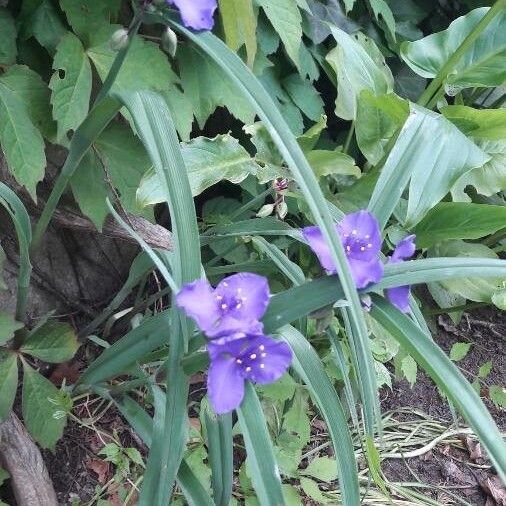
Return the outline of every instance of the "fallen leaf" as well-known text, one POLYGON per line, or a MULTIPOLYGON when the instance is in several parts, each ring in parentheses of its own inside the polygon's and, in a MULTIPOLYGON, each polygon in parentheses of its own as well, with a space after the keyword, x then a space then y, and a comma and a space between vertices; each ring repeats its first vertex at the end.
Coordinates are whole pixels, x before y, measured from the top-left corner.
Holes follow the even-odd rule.
POLYGON ((493 476, 488 478, 482 483, 482 487, 489 496, 493 498, 497 506, 506 506, 506 488, 498 476, 493 476))
POLYGON ((80 376, 80 370, 83 366, 83 363, 79 361, 74 361, 72 362, 65 362, 57 365, 53 371, 50 377, 50 381, 57 386, 61 386, 62 385, 64 377, 67 384, 74 384, 80 376))
POLYGON ((107 482, 110 471, 110 463, 100 459, 92 459, 86 463, 86 467, 96 473, 99 484, 104 484, 107 482))
POLYGON ((471 460, 475 462, 483 460, 483 455, 480 443, 474 439, 468 436, 466 436, 465 440, 465 444, 469 451, 469 455, 471 460))

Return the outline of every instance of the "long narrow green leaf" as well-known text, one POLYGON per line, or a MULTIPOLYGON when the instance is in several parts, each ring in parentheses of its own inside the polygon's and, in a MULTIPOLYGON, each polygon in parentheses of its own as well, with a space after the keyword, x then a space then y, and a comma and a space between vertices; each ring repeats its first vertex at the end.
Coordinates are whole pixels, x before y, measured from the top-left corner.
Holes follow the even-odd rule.
POLYGON ((10 188, 4 184, 0 182, 0 204, 6 209, 12 220, 15 228, 19 246, 19 255, 20 259, 19 266, 19 271, 17 281, 17 294, 16 317, 18 321, 24 321, 25 317, 26 305, 27 298, 32 268, 30 258, 30 248, 32 237, 31 223, 27 212, 22 202, 10 188))
POLYGON ((350 305, 351 322, 357 338, 357 350, 360 360, 360 367, 356 373, 361 374, 363 388, 361 392, 363 403, 370 406, 374 414, 373 419, 365 419, 367 432, 373 435, 375 426, 380 427, 380 411, 376 380, 368 334, 360 302, 341 242, 336 233, 334 223, 327 204, 314 173, 290 129, 276 105, 265 89, 236 54, 230 51, 222 41, 210 33, 193 33, 185 28, 168 15, 164 16, 165 21, 177 31, 183 34, 214 60, 243 93, 250 102, 262 120, 283 157, 307 202, 316 223, 321 228, 339 272, 344 294, 350 305))
POLYGON ((320 359, 307 340, 294 327, 286 326, 280 330, 279 334, 290 346, 294 355, 292 366, 307 386, 312 397, 324 418, 333 443, 337 466, 341 494, 343 499, 343 504, 350 505, 359 505, 360 501, 357 470, 352 439, 348 426, 346 417, 339 398, 330 380, 324 370, 320 359))
POLYGON ((284 504, 280 475, 274 456, 273 449, 261 405, 253 386, 248 381, 245 386, 245 396, 237 412, 246 448, 253 485, 258 495, 259 502, 264 506, 279 506, 284 504))
POLYGON ((445 393, 462 414, 476 434, 487 451, 501 478, 506 481, 506 444, 486 407, 474 389, 460 372, 458 368, 434 342, 429 338, 407 317, 381 297, 374 295, 371 314, 411 355, 445 393))
MULTIPOLYGON (((170 112, 164 100, 159 96, 150 92, 129 92, 118 96, 132 116, 137 131, 150 157, 164 190, 170 213, 174 241, 172 275, 177 286, 200 278, 201 266, 197 219, 186 168, 183 160, 177 135, 170 112)), ((155 422, 154 440, 150 454, 139 501, 139 506, 161 506, 167 503, 181 462, 186 441, 187 415, 187 404, 189 381, 182 367, 181 360, 187 349, 193 325, 178 309, 174 309, 172 323, 169 335, 169 355, 166 363, 167 381, 165 416, 163 427, 155 422)))

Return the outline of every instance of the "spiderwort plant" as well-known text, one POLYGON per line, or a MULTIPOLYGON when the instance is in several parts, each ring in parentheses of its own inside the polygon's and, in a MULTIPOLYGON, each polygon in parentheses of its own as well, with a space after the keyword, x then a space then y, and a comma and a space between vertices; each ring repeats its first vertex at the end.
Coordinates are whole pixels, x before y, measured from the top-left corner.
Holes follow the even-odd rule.
POLYGON ((177 295, 177 305, 193 318, 202 332, 209 338, 208 349, 210 364, 207 383, 210 401, 216 413, 221 414, 231 411, 239 406, 244 395, 244 382, 248 380, 254 383, 265 384, 271 383, 279 379, 291 364, 292 356, 290 348, 286 343, 276 341, 270 337, 263 335, 263 325, 260 321, 268 306, 270 294, 267 278, 251 273, 240 273, 225 278, 214 288, 205 280, 197 280, 184 286, 177 295))
POLYGON ((198 30, 211 30, 214 25, 213 15, 217 7, 217 0, 167 0, 169 5, 175 5, 179 10, 183 22, 186 27, 198 30))
MULTIPOLYGON (((364 288, 373 283, 378 283, 383 277, 384 267, 379 256, 382 245, 381 232, 376 218, 368 211, 362 210, 345 216, 335 227, 343 245, 354 281, 357 288, 364 288)), ((337 270, 327 243, 320 228, 315 226, 303 228, 303 235, 310 247, 316 255, 320 263, 328 274, 336 274, 337 270)), ((404 312, 409 312, 409 300, 410 287, 406 285, 389 289, 385 292, 391 303, 404 312)), ((401 262, 411 257, 415 251, 415 235, 410 235, 399 242, 389 260, 392 263, 401 262)))

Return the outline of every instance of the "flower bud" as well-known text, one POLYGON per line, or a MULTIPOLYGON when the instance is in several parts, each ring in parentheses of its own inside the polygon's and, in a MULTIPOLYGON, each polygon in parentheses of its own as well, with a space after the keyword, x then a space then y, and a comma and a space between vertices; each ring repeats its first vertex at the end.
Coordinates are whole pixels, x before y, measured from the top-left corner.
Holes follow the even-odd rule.
POLYGON ((284 200, 277 205, 277 212, 278 216, 280 219, 284 219, 286 216, 288 212, 288 208, 286 203, 284 200))
POLYGON ((264 204, 257 213, 256 216, 260 218, 262 218, 270 216, 274 210, 275 205, 273 204, 264 204))
POLYGON ((129 40, 129 36, 128 32, 125 28, 121 28, 114 32, 109 42, 110 46, 113 51, 119 51, 127 46, 129 40))
POLYGON ((162 36, 161 42, 163 50, 173 58, 176 54, 178 42, 176 33, 169 27, 167 27, 162 36))

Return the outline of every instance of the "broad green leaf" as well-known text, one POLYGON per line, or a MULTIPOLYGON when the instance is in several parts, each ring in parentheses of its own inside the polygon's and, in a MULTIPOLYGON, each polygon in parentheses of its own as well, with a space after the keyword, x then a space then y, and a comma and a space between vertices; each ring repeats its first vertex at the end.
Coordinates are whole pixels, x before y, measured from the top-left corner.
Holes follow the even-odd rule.
POLYGON ((95 0, 60 0, 60 6, 65 13, 68 21, 72 27, 74 32, 85 42, 89 42, 89 37, 96 31, 108 25, 112 18, 116 16, 121 6, 121 0, 102 0, 98 2, 95 0))
POLYGON ((285 504, 287 506, 303 506, 302 500, 296 487, 288 484, 282 484, 282 488, 285 504))
POLYGON ((39 131, 34 125, 24 104, 4 83, 0 82, 0 126, 0 143, 6 159, 8 168, 18 182, 26 188, 34 200, 36 199, 36 184, 43 179, 46 162, 43 139, 39 131))
POLYGON ((230 81, 224 77, 223 73, 217 65, 210 59, 204 57, 191 46, 180 47, 178 54, 181 80, 186 97, 192 101, 195 117, 200 127, 203 128, 207 119, 215 110, 219 106, 225 106, 237 118, 247 124, 252 122, 254 118, 254 113, 247 101, 230 81))
POLYGON ((2 349, 0 349, 0 424, 10 415, 16 394, 18 381, 18 372, 17 357, 16 353, 2 349))
POLYGON ((392 12, 389 6, 385 0, 368 0, 369 4, 372 9, 377 22, 381 24, 382 23, 386 24, 387 31, 391 37, 395 42, 396 38, 396 25, 394 17, 392 12))
POLYGON ((29 334, 20 349, 22 352, 38 358, 46 362, 53 363, 61 363, 69 360, 73 358, 79 346, 75 332, 69 324, 51 320, 46 323, 29 334))
POLYGON ((25 65, 13 65, 7 69, 5 73, 0 76, 0 81, 16 95, 25 106, 31 119, 33 124, 38 128, 46 139, 53 140, 56 133, 56 126, 52 120, 52 116, 50 102, 50 91, 47 85, 38 74, 25 65))
POLYGON ((0 311, 0 345, 4 344, 14 337, 14 332, 24 327, 23 323, 16 321, 15 317, 9 313, 0 311))
MULTIPOLYGON (((181 151, 188 171, 188 175, 193 195, 198 195, 211 186, 222 180, 227 180, 237 184, 243 181, 248 175, 257 173, 259 166, 244 148, 239 144, 238 140, 226 133, 211 139, 204 137, 199 137, 181 145, 181 151)), ((155 204, 164 201, 163 189, 155 172, 150 170, 142 180, 137 193, 137 198, 139 205, 143 206, 155 204)))
POLYGON ((300 75, 295 73, 284 78, 281 84, 297 107, 310 119, 314 121, 318 121, 324 113, 323 105, 323 101, 319 93, 308 79, 303 79, 300 75))
POLYGON ((506 478, 506 445, 499 430, 489 412, 473 388, 441 349, 434 342, 429 335, 425 334, 416 324, 381 297, 373 294, 373 305, 370 313, 398 340, 401 345, 418 363, 436 383, 439 388, 445 393, 459 411, 478 437, 488 453, 502 479, 506 478))
POLYGON ((75 199, 84 215, 88 216, 98 230, 101 230, 105 219, 109 212, 106 201, 109 194, 106 182, 106 177, 104 169, 97 154, 94 150, 89 150, 84 156, 77 168, 70 179, 70 186, 75 199))
POLYGON ((459 342, 453 344, 450 350, 450 359, 454 361, 459 361, 465 358, 469 352, 472 344, 464 342, 459 342))
MULTIPOLYGON (((167 90, 170 85, 178 81, 177 77, 173 71, 166 56, 158 46, 152 42, 146 41, 139 36, 135 37, 112 87, 112 92, 120 92, 128 90, 144 90, 148 89, 162 91, 167 90)), ((117 54, 110 47, 110 38, 119 25, 105 27, 94 33, 90 33, 91 45, 85 52, 93 63, 101 80, 104 81, 110 69, 117 54)))
MULTIPOLYGON (((445 288, 466 298, 474 301, 483 302, 491 302, 491 298, 496 292, 500 290, 506 277, 497 272, 498 277, 494 278, 474 277, 469 277, 457 279, 445 279, 440 282, 445 288)), ((450 256, 457 257, 475 257, 489 258, 493 259, 498 257, 492 250, 483 244, 475 243, 469 243, 459 240, 445 242, 435 246, 433 250, 429 252, 431 256, 446 257, 450 256)), ((476 269, 476 274, 483 273, 478 269, 476 269)))
POLYGON ((307 159, 318 178, 332 174, 352 176, 358 179, 361 175, 361 171, 355 164, 353 158, 346 154, 339 151, 319 150, 314 150, 307 153, 307 159))
POLYGON ((302 37, 302 16, 296 3, 291 0, 257 0, 258 4, 262 7, 267 17, 281 39, 288 55, 300 71, 299 49, 301 45, 302 37))
POLYGON ((9 11, 4 7, 0 7, 0 65, 10 65, 16 62, 17 49, 16 42, 17 32, 14 19, 9 11))
POLYGON ((300 477, 300 483, 301 487, 305 495, 306 495, 320 505, 325 504, 330 504, 334 501, 323 494, 319 488, 317 483, 313 480, 305 477, 300 477))
POLYGON ((193 110, 191 101, 176 85, 171 85, 166 91, 160 92, 166 100, 174 120, 175 125, 181 140, 186 142, 190 140, 193 124, 193 110))
POLYGON ((383 167, 369 204, 369 210, 375 214, 382 226, 384 226, 395 208, 409 181, 410 180, 406 224, 409 228, 420 221, 428 211, 446 195, 460 176, 473 168, 481 166, 490 158, 445 118, 438 114, 411 103, 411 111, 383 167), (434 148, 433 139, 438 139, 437 146, 434 148))
POLYGON ((400 367, 401 371, 406 379, 410 384, 411 387, 413 387, 416 381, 417 377, 417 364, 415 360, 409 355, 402 357, 400 367))
POLYGON ((355 132, 357 143, 361 151, 370 163, 374 165, 380 161, 385 154, 385 148, 388 142, 395 133, 403 124, 406 120, 409 114, 409 103, 392 93, 385 95, 376 95, 367 89, 363 89, 359 95, 355 127, 355 132))
MULTIPOLYGON (((461 89, 469 87, 488 87, 502 85, 506 79, 506 32, 504 28, 506 21, 506 10, 503 9, 488 25, 485 29, 457 63, 450 75, 446 76, 445 85, 447 91, 451 94, 455 94, 461 89)), ((404 42, 401 47, 401 55, 404 60, 415 72, 424 77, 434 78, 468 35, 488 11, 489 7, 481 7, 470 12, 452 22, 446 30, 433 34, 414 42, 404 42)))
MULTIPOLYGON (((22 34, 24 38, 28 38, 32 36, 52 55, 56 50, 57 46, 67 31, 62 21, 51 0, 43 0, 42 2, 38 2, 38 6, 33 11, 27 20, 22 34)), ((22 3, 24 7, 25 2, 22 3)))
POLYGON ((506 109, 477 109, 461 105, 449 105, 441 109, 442 114, 465 134, 475 139, 492 140, 500 141, 506 139, 506 109))
POLYGON ((483 379, 487 377, 488 377, 492 370, 492 363, 491 359, 480 366, 478 373, 478 377, 483 379))
POLYGON ((441 202, 429 211, 425 216, 412 230, 416 235, 416 243, 418 247, 426 248, 444 240, 463 239, 477 239, 496 232, 506 226, 506 207, 495 205, 454 202, 441 202))
POLYGON ((53 63, 54 73, 49 84, 51 91, 51 103, 53 107, 53 117, 57 121, 58 129, 57 138, 61 141, 69 130, 75 130, 82 122, 88 113, 92 82, 91 66, 81 43, 76 36, 69 32, 62 39, 58 45, 53 63))
MULTIPOLYGON (((501 289, 493 294, 491 300, 492 303, 498 308, 504 311, 506 311, 506 289, 501 289)), ((503 287, 506 286, 506 281, 504 284, 503 282, 503 287)))
POLYGON ((490 158, 488 162, 481 166, 471 170, 462 175, 456 182, 451 191, 453 199, 458 201, 471 202, 471 198, 464 191, 467 186, 473 186, 480 195, 491 196, 501 191, 506 190, 506 140, 500 140, 498 141, 482 141, 477 143, 484 152, 488 154, 490 158))
POLYGON ((321 481, 325 482, 329 482, 333 481, 337 479, 336 463, 335 459, 332 459, 328 457, 315 457, 309 464, 301 473, 301 474, 313 477, 321 481))
POLYGON ((393 91, 393 80, 392 75, 385 63, 378 48, 374 45, 373 41, 360 34, 351 36, 336 27, 332 27, 332 33, 338 45, 327 54, 326 59, 336 73, 337 81, 336 115, 346 120, 355 120, 357 113, 357 102, 360 92, 365 89, 376 95, 389 93, 393 91))
POLYGON ((244 42, 246 49, 248 67, 252 68, 255 58, 257 50, 256 30, 257 28, 257 16, 254 9, 252 0, 219 0, 219 12, 222 20, 227 44, 232 50, 237 51, 244 42))
POLYGON ((24 375, 23 380, 22 407, 23 419, 26 427, 34 439, 44 448, 54 450, 57 441, 62 437, 66 422, 66 415, 61 414, 61 409, 58 404, 61 393, 51 382, 36 371, 23 360, 24 375))
POLYGON ((506 408, 506 388, 498 385, 492 385, 489 389, 489 396, 491 401, 499 408, 506 408))

